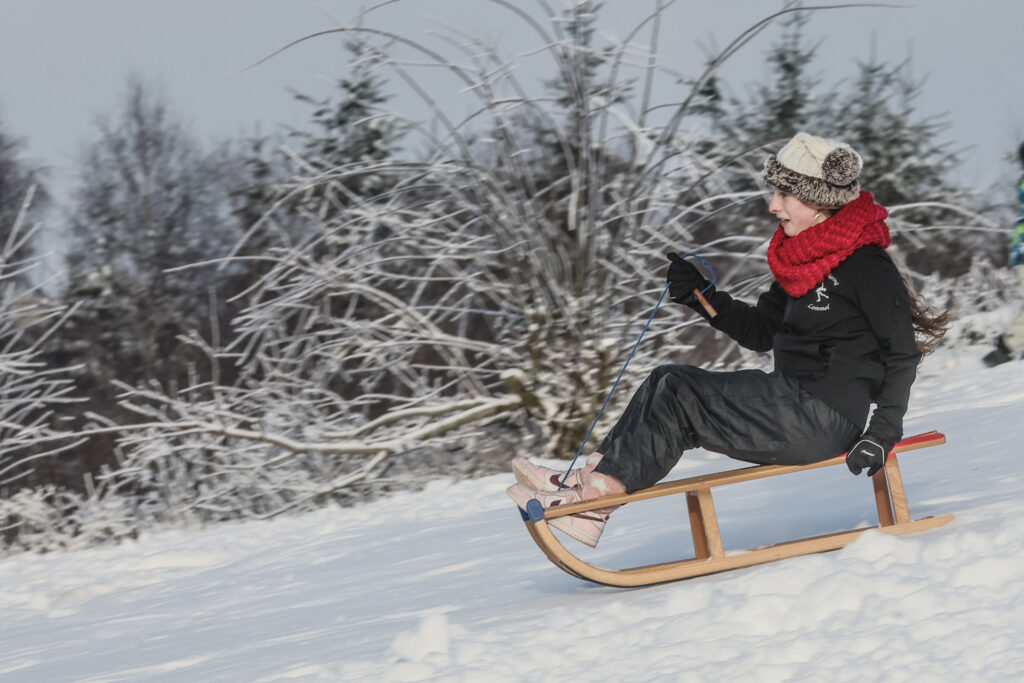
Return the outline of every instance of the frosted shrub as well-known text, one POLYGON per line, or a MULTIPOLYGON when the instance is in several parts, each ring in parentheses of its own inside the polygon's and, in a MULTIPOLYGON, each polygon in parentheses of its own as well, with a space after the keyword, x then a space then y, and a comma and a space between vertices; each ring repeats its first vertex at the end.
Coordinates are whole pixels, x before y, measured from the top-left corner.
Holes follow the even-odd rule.
POLYGON ((130 498, 114 496, 100 498, 90 497, 47 485, 31 489, 22 489, 9 498, 0 499, 0 526, 7 541, 0 549, 0 556, 26 551, 45 552, 63 550, 74 550, 135 537, 140 522, 130 510, 130 498))
POLYGON ((47 298, 40 285, 31 285, 28 274, 41 265, 41 258, 23 255, 22 248, 30 243, 40 226, 24 224, 34 193, 34 187, 26 195, 7 238, 0 246, 0 529, 0 554, 6 543, 13 539, 25 547, 35 546, 40 537, 34 535, 20 540, 20 534, 27 529, 24 521, 32 518, 33 533, 47 537, 59 527, 63 506, 48 507, 44 500, 56 492, 39 492, 22 488, 33 478, 37 468, 44 468, 76 442, 78 435, 62 431, 51 424, 55 406, 75 401, 67 368, 49 368, 43 360, 42 343, 62 322, 67 311, 47 298))

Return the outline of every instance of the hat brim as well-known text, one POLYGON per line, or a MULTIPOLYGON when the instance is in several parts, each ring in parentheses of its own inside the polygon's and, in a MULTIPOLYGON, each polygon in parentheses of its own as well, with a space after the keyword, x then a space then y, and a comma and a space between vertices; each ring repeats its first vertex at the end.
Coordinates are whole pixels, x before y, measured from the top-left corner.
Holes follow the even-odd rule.
POLYGON ((833 185, 824 180, 796 172, 784 166, 777 160, 776 155, 772 154, 766 159, 762 175, 764 181, 770 186, 795 197, 806 204, 823 208, 836 209, 844 206, 858 197, 860 193, 860 186, 857 179, 845 186, 833 185))

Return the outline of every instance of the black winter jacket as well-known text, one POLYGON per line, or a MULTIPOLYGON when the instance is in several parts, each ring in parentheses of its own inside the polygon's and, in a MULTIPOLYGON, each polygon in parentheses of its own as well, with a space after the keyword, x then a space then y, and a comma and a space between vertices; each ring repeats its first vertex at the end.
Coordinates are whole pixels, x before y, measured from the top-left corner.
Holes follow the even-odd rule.
POLYGON ((833 270, 816 289, 797 299, 787 294, 776 281, 752 306, 734 299, 725 292, 713 292, 710 301, 719 314, 709 322, 751 351, 774 351, 775 369, 798 379, 805 388, 863 430, 872 401, 877 405, 867 432, 892 444, 902 438, 902 423, 921 353, 917 346, 910 311, 910 296, 896 267, 884 250, 874 245, 859 248, 833 270))

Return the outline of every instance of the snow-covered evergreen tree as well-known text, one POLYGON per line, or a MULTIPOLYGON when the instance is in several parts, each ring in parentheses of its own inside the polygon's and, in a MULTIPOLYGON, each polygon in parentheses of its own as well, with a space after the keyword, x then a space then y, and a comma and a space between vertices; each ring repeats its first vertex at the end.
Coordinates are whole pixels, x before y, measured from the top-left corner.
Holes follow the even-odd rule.
POLYGON ((771 70, 769 82, 756 84, 746 99, 731 98, 726 109, 727 115, 716 120, 722 143, 728 146, 722 152, 728 155, 744 154, 753 150, 757 156, 763 156, 764 150, 772 150, 801 130, 806 130, 824 122, 822 95, 819 91, 821 77, 814 74, 813 67, 819 43, 808 41, 805 28, 810 16, 807 12, 795 12, 781 19, 781 37, 766 51, 765 60, 771 70))
MULTIPOLYGON (((937 269, 947 275, 963 273, 970 262, 955 255, 984 247, 985 231, 934 231, 931 227, 961 221, 983 222, 963 209, 969 193, 951 180, 950 172, 958 162, 957 154, 941 136, 946 127, 941 116, 919 113, 917 100, 923 81, 912 76, 910 59, 893 65, 872 58, 854 64, 856 77, 827 87, 813 70, 818 44, 809 41, 806 32, 809 11, 796 11, 783 19, 781 38, 769 48, 764 58, 773 71, 769 83, 753 85, 745 98, 726 97, 714 83, 705 90, 706 105, 697 112, 708 120, 717 136, 708 151, 725 167, 722 172, 728 175, 736 164, 757 169, 767 152, 775 150, 800 129, 847 142, 865 158, 860 186, 872 192, 878 201, 890 209, 894 238, 911 268, 924 273, 937 269)), ((762 230, 763 203, 757 202, 744 206, 727 207, 700 236, 706 239, 728 225, 750 232, 762 230)), ((758 180, 745 188, 754 193, 763 186, 758 180)))
POLYGON ((834 137, 848 141, 866 159, 861 184, 870 189, 880 203, 890 205, 927 201, 941 201, 954 202, 963 199, 964 190, 953 184, 948 175, 958 160, 950 145, 939 138, 945 126, 940 118, 923 116, 918 112, 916 100, 920 94, 922 82, 911 77, 909 60, 895 65, 886 64, 872 58, 858 64, 858 75, 845 92, 840 93, 833 107, 834 137))
MULTIPOLYGON (((399 121, 385 106, 391 97, 385 92, 385 81, 378 73, 380 56, 374 46, 366 41, 357 39, 346 42, 351 57, 349 64, 350 73, 337 81, 337 92, 334 97, 320 99, 304 94, 297 94, 296 98, 311 105, 313 130, 296 129, 291 134, 303 143, 300 152, 304 161, 324 170, 360 162, 367 163, 378 162, 391 157, 399 148, 403 127, 399 121)), ((369 176, 346 179, 345 185, 358 196, 371 196, 384 188, 377 185, 383 179, 369 176)))

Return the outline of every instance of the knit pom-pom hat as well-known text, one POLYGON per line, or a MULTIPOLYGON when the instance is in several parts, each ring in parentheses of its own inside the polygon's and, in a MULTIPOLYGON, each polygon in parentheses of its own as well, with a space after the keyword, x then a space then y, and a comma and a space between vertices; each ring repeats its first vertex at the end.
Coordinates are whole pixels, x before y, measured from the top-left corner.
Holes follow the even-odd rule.
POLYGON ((807 204, 823 208, 838 209, 857 198, 860 192, 858 179, 863 163, 861 158, 848 144, 799 132, 776 154, 769 155, 764 165, 763 178, 768 185, 792 195, 807 204))

